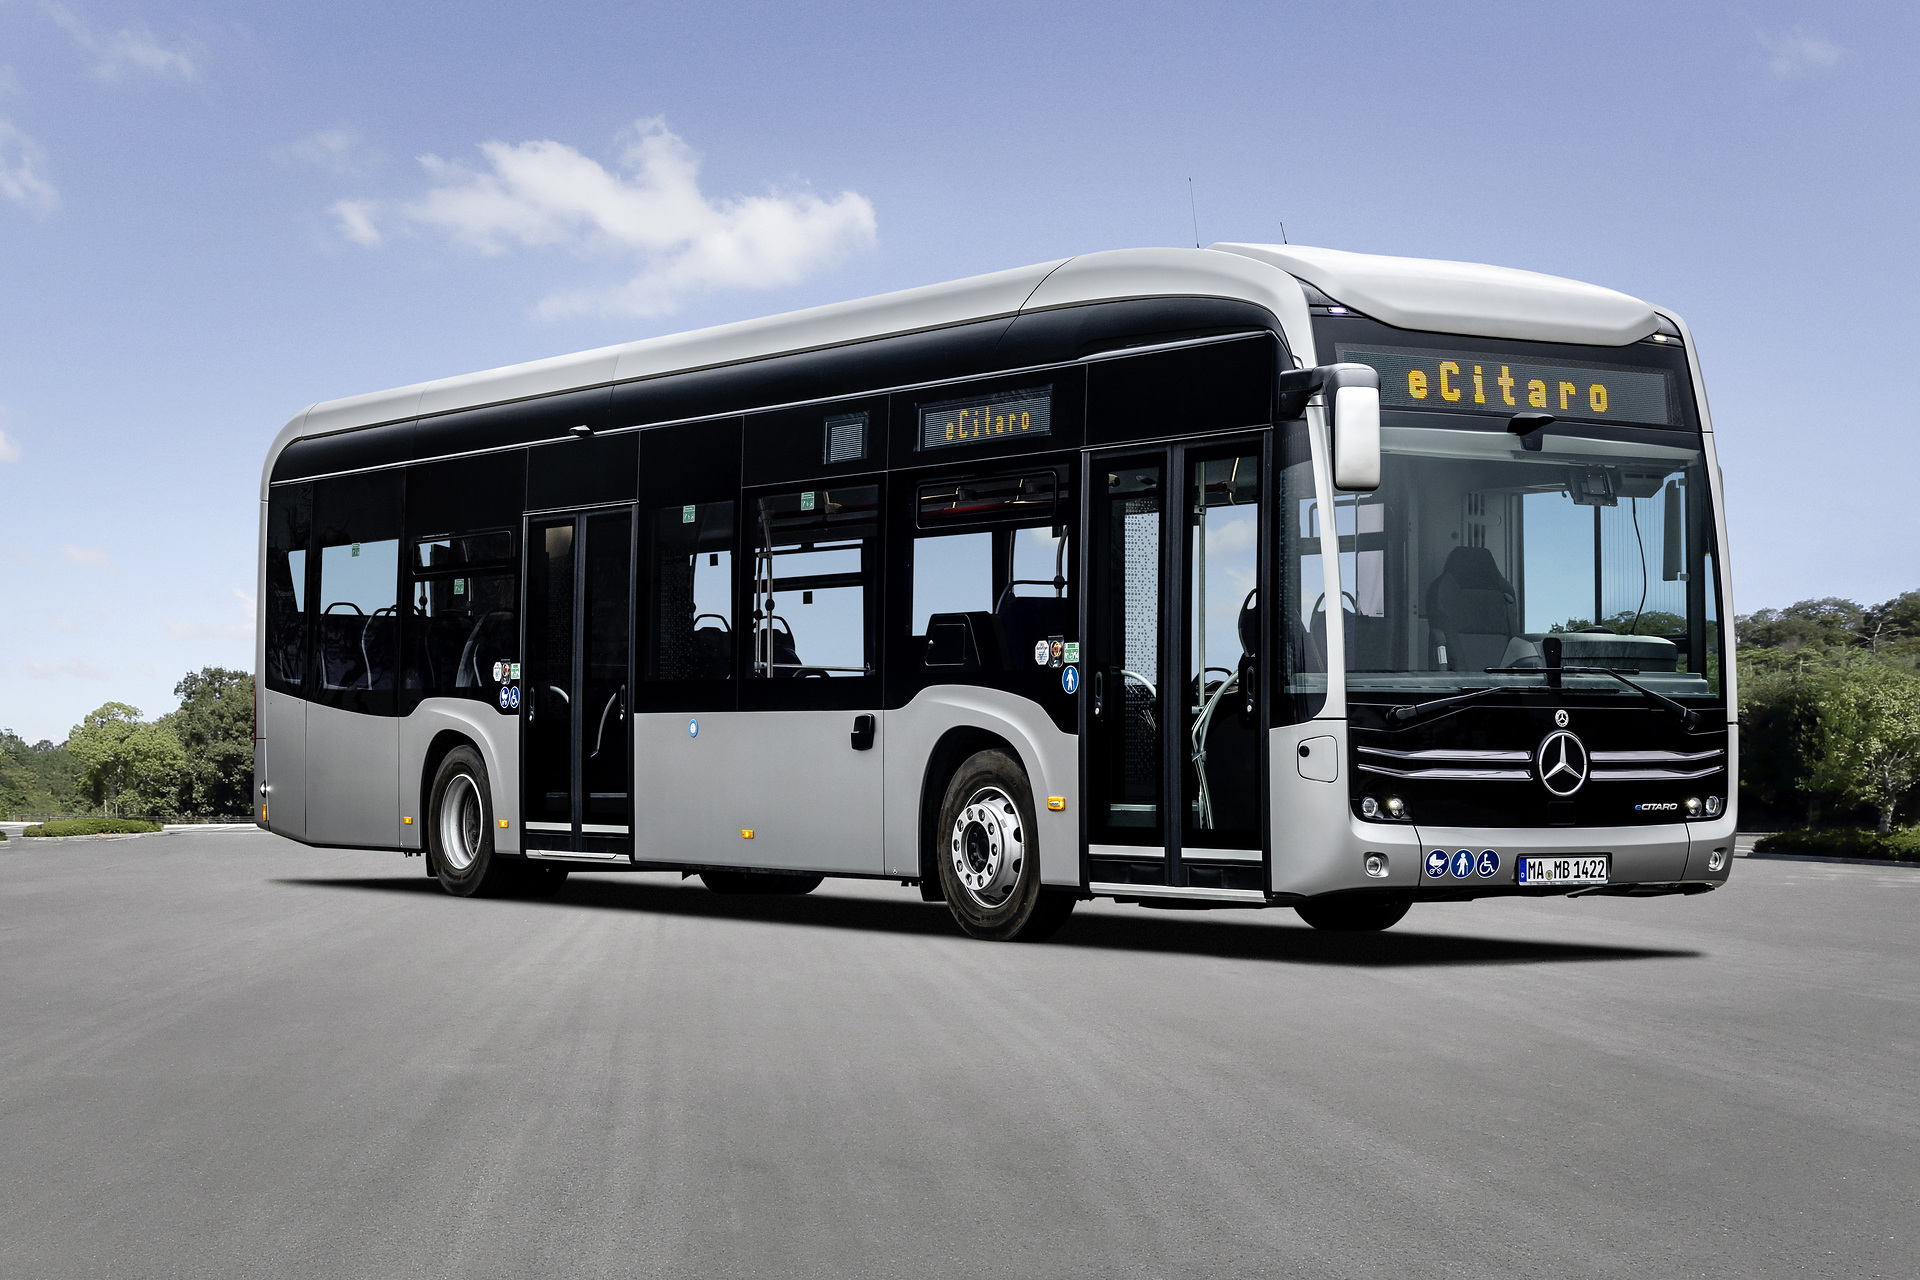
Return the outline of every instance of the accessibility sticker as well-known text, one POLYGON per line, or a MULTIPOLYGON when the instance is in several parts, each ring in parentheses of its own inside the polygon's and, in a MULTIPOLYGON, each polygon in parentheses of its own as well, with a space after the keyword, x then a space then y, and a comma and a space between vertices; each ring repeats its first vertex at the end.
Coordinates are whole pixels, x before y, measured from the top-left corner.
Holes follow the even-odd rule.
POLYGON ((1076 694, 1079 683, 1078 668, 1074 666, 1066 666, 1062 672, 1062 687, 1067 694, 1076 694))
POLYGON ((1475 865, 1475 857, 1471 851, 1462 849, 1456 852, 1453 856, 1451 864, 1451 871, 1454 878, 1463 879, 1470 878, 1473 873, 1475 865))
POLYGON ((1501 865, 1500 855, 1494 850, 1484 850, 1480 854, 1476 864, 1476 874, 1482 878, 1491 878, 1499 872, 1501 865))
POLYGON ((1436 879, 1443 878, 1447 872, 1449 860, 1445 850, 1436 849, 1427 853, 1425 861, 1425 873, 1430 878, 1436 879))
POLYGON ((511 702, 510 695, 512 691, 509 687, 503 686, 499 692, 498 698, 501 709, 505 710, 511 708, 511 702))

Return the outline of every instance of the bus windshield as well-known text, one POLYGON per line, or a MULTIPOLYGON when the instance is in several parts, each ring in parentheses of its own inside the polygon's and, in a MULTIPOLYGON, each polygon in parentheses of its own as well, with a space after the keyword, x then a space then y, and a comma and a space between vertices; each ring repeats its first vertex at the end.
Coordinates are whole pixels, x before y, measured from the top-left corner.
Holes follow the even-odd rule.
MULTIPOLYGON (((1566 673, 1557 686, 1597 695, 1644 696, 1606 671, 1671 697, 1713 700, 1720 694, 1720 636, 1709 486, 1698 438, 1687 433, 1556 423, 1526 439, 1509 433, 1504 422, 1469 421, 1461 416, 1387 412, 1382 421, 1382 483, 1376 491, 1336 498, 1347 682, 1353 696, 1429 697, 1489 686, 1548 687, 1549 637, 1557 638, 1566 673)), ((1327 598, 1300 602, 1308 643, 1325 653, 1327 598)), ((1316 507, 1301 502, 1302 536, 1318 537, 1316 507)))

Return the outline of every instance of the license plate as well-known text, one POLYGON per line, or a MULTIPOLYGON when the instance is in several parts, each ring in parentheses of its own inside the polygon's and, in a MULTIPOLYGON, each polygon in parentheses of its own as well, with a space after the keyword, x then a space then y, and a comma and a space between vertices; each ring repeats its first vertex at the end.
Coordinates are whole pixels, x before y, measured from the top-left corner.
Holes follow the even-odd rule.
POLYGON ((1517 883, 1531 885, 1563 885, 1604 884, 1608 882, 1609 860, 1604 854, 1560 857, 1523 857, 1518 859, 1517 883))

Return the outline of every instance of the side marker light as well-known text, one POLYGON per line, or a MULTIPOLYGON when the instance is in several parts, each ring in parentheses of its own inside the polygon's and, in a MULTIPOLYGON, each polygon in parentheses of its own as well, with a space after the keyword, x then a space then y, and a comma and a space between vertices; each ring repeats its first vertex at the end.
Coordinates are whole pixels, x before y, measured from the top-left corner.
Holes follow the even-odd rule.
POLYGON ((1049 796, 1047 800, 1047 807, 1049 811, 1060 812, 1065 810, 1066 806, 1066 799, 1062 796, 1049 796))
POLYGON ((410 816, 403 816, 403 825, 413 825, 413 818, 410 816))
POLYGON ((750 840, 754 838, 754 829, 742 829, 740 833, 743 839, 750 840))
POLYGON ((509 826, 509 821, 503 819, 498 821, 498 826, 502 829, 507 829, 509 826))

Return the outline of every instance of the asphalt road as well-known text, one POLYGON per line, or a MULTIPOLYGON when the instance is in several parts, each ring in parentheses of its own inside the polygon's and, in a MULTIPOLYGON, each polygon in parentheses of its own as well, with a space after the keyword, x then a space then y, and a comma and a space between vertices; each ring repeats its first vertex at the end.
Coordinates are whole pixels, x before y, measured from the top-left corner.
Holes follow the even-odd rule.
POLYGON ((1729 888, 1701 898, 1422 905, 1389 935, 1314 935, 1287 911, 1186 913, 1094 906, 1045 946, 971 943, 908 889, 830 882, 808 899, 724 899, 665 876, 579 876, 552 902, 451 900, 399 855, 310 851, 260 833, 0 847, 0 1275, 39 1276, 1526 1276, 1913 1276, 1920 1271, 1920 869, 1740 860, 1729 888))

